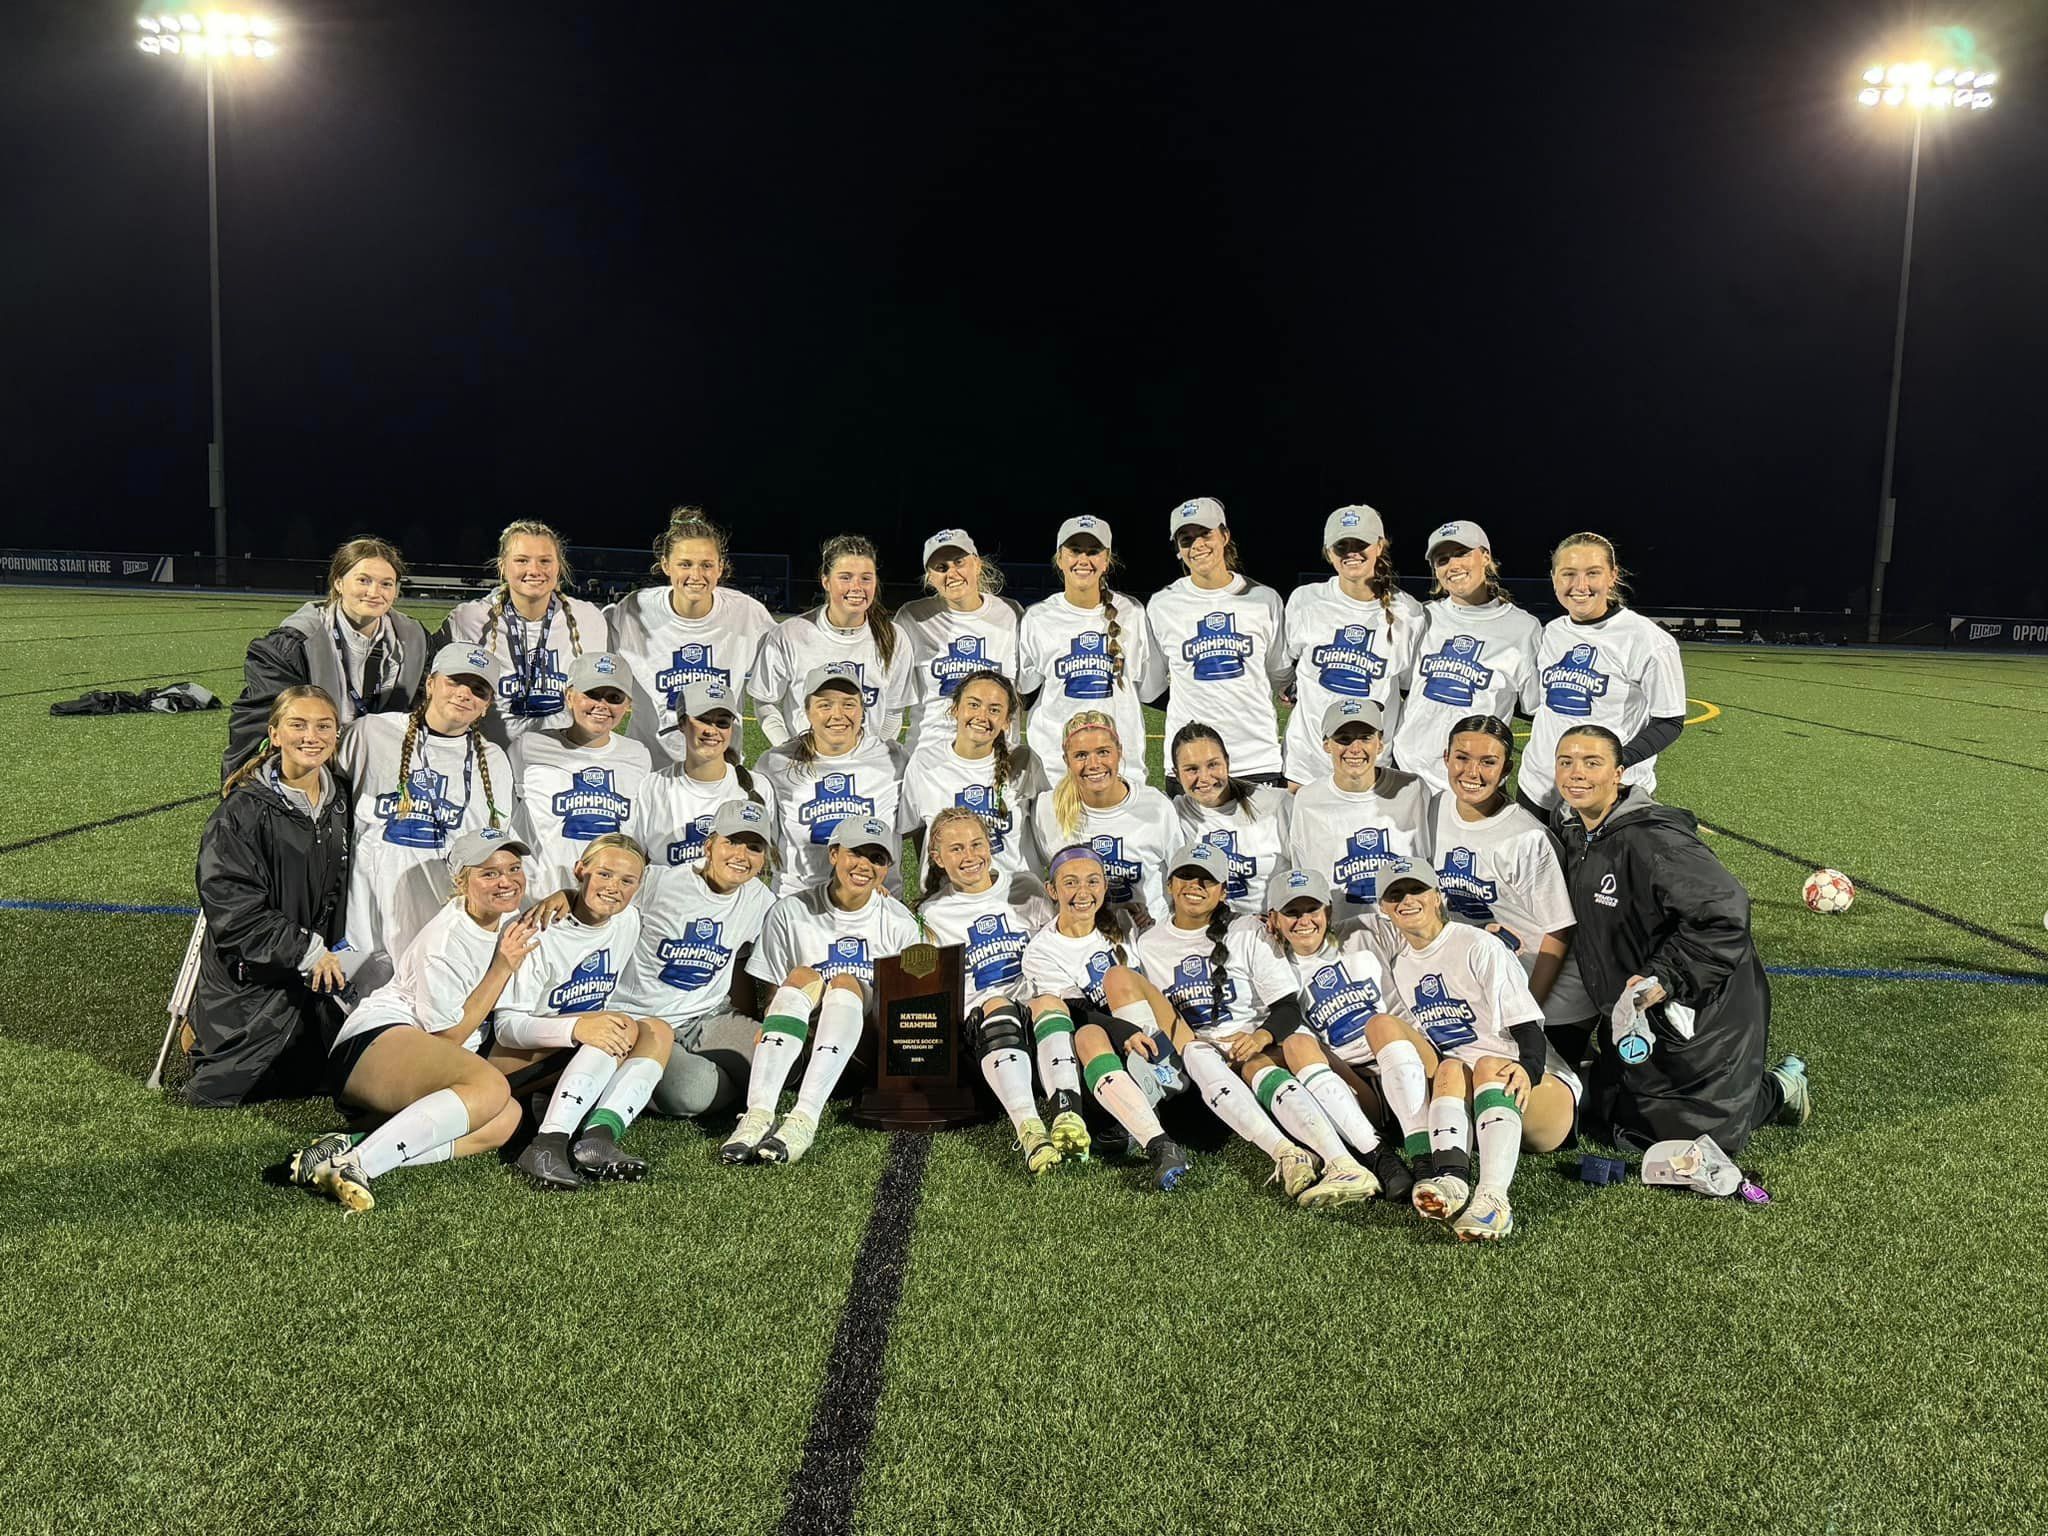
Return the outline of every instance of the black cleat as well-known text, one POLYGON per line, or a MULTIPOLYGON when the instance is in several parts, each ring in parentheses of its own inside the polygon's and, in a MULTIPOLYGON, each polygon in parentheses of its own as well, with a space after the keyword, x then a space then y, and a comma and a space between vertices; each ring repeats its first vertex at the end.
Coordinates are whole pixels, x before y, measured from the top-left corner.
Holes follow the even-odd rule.
POLYGON ((1406 1206, 1410 1201, 1415 1180, 1411 1171, 1397 1149, 1389 1143, 1383 1141, 1362 1161, 1379 1182, 1382 1198, 1391 1203, 1406 1206))
POLYGON ((571 1157, 566 1132, 538 1133, 516 1161, 516 1167, 542 1189, 561 1191, 583 1188, 584 1181, 571 1157))
POLYGON ((581 1175, 594 1180, 636 1182, 644 1178, 648 1170, 646 1161, 621 1151, 608 1127, 585 1130, 570 1147, 570 1160, 581 1175))
POLYGON ((1155 1187, 1163 1191, 1171 1191, 1179 1185, 1191 1169, 1191 1162, 1185 1151, 1169 1137, 1163 1133, 1147 1145, 1146 1151, 1152 1166, 1152 1181, 1155 1187))

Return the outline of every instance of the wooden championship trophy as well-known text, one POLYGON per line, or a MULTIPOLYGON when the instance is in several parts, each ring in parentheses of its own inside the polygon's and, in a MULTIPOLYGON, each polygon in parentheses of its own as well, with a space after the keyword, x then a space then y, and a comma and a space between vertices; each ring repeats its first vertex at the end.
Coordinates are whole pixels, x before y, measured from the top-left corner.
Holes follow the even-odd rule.
POLYGON ((962 946, 918 943, 876 962, 874 1015, 861 1054, 874 1062, 873 1076, 857 1089, 849 1116, 853 1122, 876 1130, 927 1132, 967 1125, 984 1117, 977 1094, 977 1078, 962 1031, 962 946))

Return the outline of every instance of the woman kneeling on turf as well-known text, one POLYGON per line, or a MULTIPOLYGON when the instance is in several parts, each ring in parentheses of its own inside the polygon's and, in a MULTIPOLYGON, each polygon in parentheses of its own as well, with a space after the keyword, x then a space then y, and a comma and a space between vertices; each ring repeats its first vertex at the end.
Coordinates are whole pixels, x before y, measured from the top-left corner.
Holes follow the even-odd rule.
MULTIPOLYGON (((1209 1106, 1232 1130, 1273 1157, 1284 1192, 1304 1206, 1337 1205, 1377 1195, 1379 1181, 1357 1161, 1320 1101, 1277 1058, 1303 1022, 1296 1002, 1299 980, 1271 945, 1259 918, 1234 918, 1225 896, 1230 860, 1221 848, 1199 841, 1183 847, 1169 865, 1170 919, 1141 934, 1135 945, 1143 974, 1160 988, 1178 1015, 1173 1039, 1209 1106), (1323 1161, 1323 1178, 1315 1177, 1315 1156, 1323 1161)), ((1345 1085, 1332 1079, 1330 1085, 1349 1108, 1353 1136, 1377 1144, 1345 1085)))
MULTIPOLYGON (((1507 1192, 1521 1151, 1552 1152, 1573 1135, 1580 1085, 1572 1071, 1549 1055, 1542 1014, 1520 966, 1500 939, 1471 925, 1448 923, 1436 873, 1424 860, 1404 860, 1381 870, 1378 905, 1405 942, 1392 961, 1395 985, 1412 1022, 1407 1038, 1418 1047, 1426 1040, 1439 1056, 1427 1110, 1427 1168, 1419 1170, 1412 1198, 1419 1213, 1433 1220, 1449 1219, 1460 1241, 1498 1240, 1513 1229, 1507 1192), (1476 1140, 1479 1166, 1476 1189, 1472 1180, 1472 1144, 1476 1140)), ((1421 1105, 1396 1099, 1408 1086, 1386 1078, 1388 1097, 1405 1125, 1416 1122, 1421 1105)))
POLYGON ((1127 953, 1134 925, 1129 913, 1108 905, 1109 883, 1103 861, 1091 846, 1075 845, 1056 852, 1048 866, 1056 918, 1033 936, 1023 955, 1024 978, 1031 1003, 1040 1072, 1055 1109, 1050 1135, 1061 1153, 1087 1153, 1092 1142, 1082 1114, 1081 1072, 1095 1100, 1150 1157, 1154 1186, 1171 1191, 1189 1171, 1188 1155, 1162 1130, 1154 1110, 1165 1097, 1184 1090, 1187 1081, 1166 1033, 1176 1020, 1162 994, 1132 968, 1127 953))
POLYGON ((447 858, 453 882, 452 898, 407 947, 391 980, 354 1008, 339 1032, 328 1057, 335 1103, 345 1111, 389 1116, 357 1146, 346 1131, 322 1136, 291 1158, 291 1180, 329 1194, 352 1213, 372 1209, 371 1181, 401 1165, 436 1162, 502 1146, 520 1122, 504 1076, 480 1056, 489 1041, 489 1019, 506 986, 541 939, 538 914, 519 915, 527 884, 522 860, 531 850, 502 831, 476 828, 454 839, 447 858))
POLYGON ((794 1163, 814 1144, 821 1112, 858 1046, 879 958, 896 954, 919 938, 918 920, 883 887, 900 849, 891 821, 871 816, 846 816, 833 827, 826 849, 827 882, 778 901, 770 910, 747 970, 759 980, 776 985, 753 1057, 744 1113, 719 1155, 724 1163, 794 1163), (810 1033, 812 1009, 816 1008, 816 1036, 793 1110, 776 1122, 781 1092, 810 1033))
POLYGON ((648 1171, 645 1161, 620 1151, 616 1141, 642 1112, 672 1053, 675 1036, 666 1022, 607 1008, 622 970, 635 953, 643 920, 631 904, 644 878, 648 858, 640 843, 620 832, 593 839, 573 868, 578 888, 568 917, 550 925, 531 960, 522 968, 494 1019, 496 1041, 489 1058, 509 1076, 573 1046, 573 1053, 562 1068, 532 1141, 516 1162, 518 1167, 544 1189, 579 1189, 587 1179, 638 1180, 648 1171))
POLYGON ((926 835, 928 862, 917 913, 937 943, 963 945, 966 1039, 980 1063, 983 1076, 1011 1119, 1029 1172, 1041 1174, 1063 1158, 1040 1115, 1033 1087, 1029 1024, 1022 1002, 1029 995, 1021 960, 1032 935, 1053 917, 1052 905, 1035 877, 999 873, 988 824, 974 809, 951 805, 931 818, 926 835))

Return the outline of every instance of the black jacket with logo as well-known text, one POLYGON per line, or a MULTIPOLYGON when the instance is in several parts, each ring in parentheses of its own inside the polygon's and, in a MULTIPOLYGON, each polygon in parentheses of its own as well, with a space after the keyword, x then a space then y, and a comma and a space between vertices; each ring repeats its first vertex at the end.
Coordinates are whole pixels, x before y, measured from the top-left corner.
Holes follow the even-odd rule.
POLYGON ((312 818, 262 780, 261 771, 237 785, 211 815, 201 837, 196 882, 207 929, 189 1022, 195 1034, 194 1074, 183 1096, 200 1107, 225 1107, 251 1100, 316 1094, 324 1089, 326 1053, 342 1017, 333 999, 313 992, 299 970, 315 932, 331 947, 346 933, 352 794, 346 776, 330 772, 327 794, 312 818))
POLYGON ((1771 992, 1752 936, 1748 893, 1699 837, 1693 814, 1657 803, 1639 789, 1624 789, 1620 803, 1591 834, 1567 804, 1553 811, 1577 927, 1571 949, 1591 999, 1604 1021, 1633 975, 1660 979, 1671 1001, 1695 1012, 1691 1039, 1678 1033, 1662 1003, 1649 1012, 1656 1045, 1646 1062, 1632 1067, 1621 1063, 1603 1026, 1584 1108, 1588 1130, 1603 1140, 1637 1148, 1657 1140, 1710 1135, 1726 1152, 1737 1153, 1778 1100, 1765 1079, 1771 992))
MULTIPOLYGON (((358 716, 351 703, 339 655, 332 637, 333 615, 326 602, 306 602, 275 629, 250 641, 245 656, 243 691, 231 705, 228 747, 221 762, 223 782, 262 745, 268 731, 268 714, 277 695, 287 687, 310 684, 322 687, 337 703, 340 725, 346 729, 358 716)), ((410 710, 429 658, 430 643, 424 627, 408 615, 394 611, 389 618, 399 645, 396 672, 390 687, 373 689, 364 700, 363 714, 410 710)))

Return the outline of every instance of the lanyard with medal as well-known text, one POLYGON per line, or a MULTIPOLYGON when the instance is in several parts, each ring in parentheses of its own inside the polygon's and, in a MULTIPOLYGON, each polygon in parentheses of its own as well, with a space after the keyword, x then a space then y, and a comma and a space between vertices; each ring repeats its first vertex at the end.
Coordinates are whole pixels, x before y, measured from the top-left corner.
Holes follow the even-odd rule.
POLYGON ((462 737, 447 737, 429 728, 422 735, 419 764, 411 771, 414 777, 434 772, 429 751, 430 743, 437 740, 460 741, 463 749, 463 798, 458 805, 443 798, 436 800, 429 798, 429 807, 424 815, 417 814, 402 818, 397 815, 395 801, 393 812, 387 819, 387 840, 413 842, 407 838, 392 839, 388 828, 401 821, 431 826, 433 835, 431 842, 413 844, 419 846, 442 847, 449 827, 462 825, 471 801, 473 768, 476 755, 466 734, 462 737), (438 805, 452 810, 453 818, 445 819, 433 808, 438 805))
MULTIPOLYGON (((385 638, 380 618, 380 631, 365 655, 362 678, 362 690, 358 690, 350 675, 350 648, 344 639, 337 607, 330 615, 332 635, 343 686, 352 713, 351 718, 359 718, 369 713, 366 696, 373 696, 382 691, 383 675, 389 668, 391 653, 382 646, 385 638), (372 679, 372 661, 378 662, 376 669, 378 676, 372 679)), ((403 646, 399 641, 397 650, 401 672, 403 667, 403 646)))
POLYGON ((539 635, 531 650, 525 644, 526 620, 514 611, 507 611, 505 628, 507 645, 518 686, 513 701, 513 712, 524 719, 552 716, 562 708, 563 697, 550 689, 537 692, 547 657, 546 645, 559 599, 552 595, 539 624, 539 635))

